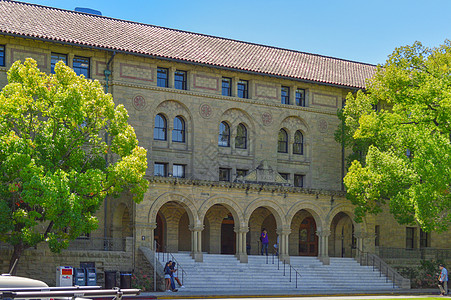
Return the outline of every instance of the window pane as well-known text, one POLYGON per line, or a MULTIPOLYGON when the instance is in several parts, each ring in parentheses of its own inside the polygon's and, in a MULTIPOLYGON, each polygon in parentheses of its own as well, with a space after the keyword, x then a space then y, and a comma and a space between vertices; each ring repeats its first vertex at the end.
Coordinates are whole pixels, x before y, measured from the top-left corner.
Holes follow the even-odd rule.
POLYGON ((284 104, 290 104, 289 97, 289 87, 282 87, 281 90, 281 103, 284 104))
POLYGON ((185 142, 185 125, 184 121, 181 117, 177 116, 174 120, 174 128, 172 132, 172 140, 175 142, 185 142))
POLYGON ((187 78, 186 73, 185 71, 176 71, 174 74, 174 88, 177 89, 181 90, 185 90, 187 89, 186 78, 187 78))
POLYGON ((73 69, 77 75, 83 75, 87 78, 90 78, 90 69, 89 58, 85 57, 81 57, 75 56, 73 60, 73 69))
POLYGON ((242 124, 239 124, 237 128, 237 134, 235 142, 235 147, 239 149, 246 149, 247 147, 247 131, 246 127, 242 124))
POLYGON ((5 46, 1 45, 0 48, 0 66, 5 66, 5 46))
POLYGON ((168 87, 168 69, 164 68, 158 68, 157 71, 157 86, 162 87, 168 87))
POLYGON ((154 137, 155 140, 166 140, 167 124, 166 120, 163 115, 158 114, 155 118, 154 137))
POLYGON ((231 80, 232 79, 223 77, 222 80, 222 95, 225 96, 231 96, 231 80))
POLYGON ((296 154, 303 155, 303 135, 300 131, 296 131, 294 139, 293 149, 293 153, 296 154))
POLYGON ((220 168, 219 171, 219 181, 230 181, 230 169, 224 168, 220 168))
POLYGON ((303 187, 304 185, 304 175, 296 174, 294 176, 294 186, 297 187, 303 187))
POLYGON ((241 98, 248 98, 248 82, 243 80, 240 80, 237 85, 237 91, 238 95, 237 96, 241 98))
POLYGON ((238 177, 242 176, 245 177, 247 175, 248 171, 249 170, 243 169, 237 169, 236 172, 236 176, 238 177))
POLYGON ((223 122, 221 122, 220 125, 219 130, 218 145, 224 147, 229 147, 230 145, 230 129, 227 123, 223 122))
POLYGON ((167 172, 167 164, 163 163, 155 163, 154 168, 154 176, 166 176, 167 172))
POLYGON ((67 65, 67 56, 63 54, 53 53, 51 55, 51 73, 55 73, 54 70, 55 66, 57 62, 62 61, 67 65))
POLYGON ((180 165, 174 164, 173 167, 173 177, 182 178, 186 177, 185 176, 185 165, 180 165))
POLYGON ((287 153, 288 151, 288 137, 286 131, 283 129, 282 128, 279 132, 278 137, 278 152, 283 153, 287 153))
POLYGON ((297 89, 296 92, 296 105, 299 106, 306 106, 305 99, 305 90, 303 89, 297 89))

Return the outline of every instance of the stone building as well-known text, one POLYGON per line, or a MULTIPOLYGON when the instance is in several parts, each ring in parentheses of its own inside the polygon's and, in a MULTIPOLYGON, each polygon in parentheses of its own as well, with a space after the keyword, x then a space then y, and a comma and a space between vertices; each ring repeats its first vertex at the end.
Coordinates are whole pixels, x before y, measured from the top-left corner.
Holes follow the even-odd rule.
MULTIPOLYGON (((357 62, 132 22, 94 15, 11 1, 0 1, 0 86, 6 85, 6 72, 14 61, 33 57, 42 71, 51 72, 55 62, 62 60, 77 72, 102 83, 118 104, 125 104, 141 145, 148 150, 148 178, 150 186, 143 202, 135 205, 126 193, 117 199, 108 199, 98 214, 101 226, 81 241, 93 246, 98 241, 128 241, 134 250, 130 264, 135 264, 135 252, 141 245, 153 249, 156 240, 158 250, 189 251, 197 261, 202 261, 203 253, 235 254, 242 262, 247 262, 247 254, 259 254, 261 229, 267 228, 271 247, 278 242, 280 255, 284 259, 299 255, 317 256, 327 265, 330 256, 350 256, 357 250, 380 253, 388 247, 404 253, 405 249, 449 248, 450 234, 423 233, 417 226, 399 226, 388 213, 366 217, 362 224, 353 222, 353 205, 345 198, 342 181, 345 172, 344 159, 346 153, 333 137, 339 123, 337 112, 348 93, 365 88, 365 80, 374 74, 375 66, 357 62)), ((100 242, 99 251, 106 245, 100 242)))

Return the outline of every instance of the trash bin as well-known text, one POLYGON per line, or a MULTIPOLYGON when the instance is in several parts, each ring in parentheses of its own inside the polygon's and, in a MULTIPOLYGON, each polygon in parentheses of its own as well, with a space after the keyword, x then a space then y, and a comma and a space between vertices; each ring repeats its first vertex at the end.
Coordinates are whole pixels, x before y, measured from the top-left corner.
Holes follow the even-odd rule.
POLYGON ((86 285, 89 286, 96 286, 97 284, 96 268, 86 268, 86 285))
POLYGON ((123 289, 130 289, 131 287, 131 282, 132 274, 128 272, 121 272, 120 275, 120 288, 123 289))
POLYGON ((104 271, 105 275, 105 287, 106 289, 110 289, 116 287, 116 275, 117 271, 104 271))
POLYGON ((85 286, 87 285, 86 280, 86 273, 84 268, 74 268, 73 285, 80 286, 85 286))

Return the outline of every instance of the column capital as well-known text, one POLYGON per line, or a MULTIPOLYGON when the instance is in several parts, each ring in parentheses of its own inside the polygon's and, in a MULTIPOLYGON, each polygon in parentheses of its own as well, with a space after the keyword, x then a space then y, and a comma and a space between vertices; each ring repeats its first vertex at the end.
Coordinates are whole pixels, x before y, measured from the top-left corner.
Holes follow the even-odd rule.
POLYGON ((245 226, 247 227, 234 227, 234 232, 237 233, 245 233, 249 232, 249 227, 245 226))
POLYGON ((331 231, 327 229, 325 230, 318 230, 316 231, 316 235, 320 237, 326 237, 330 236, 331 232, 331 231))
POLYGON ((190 231, 195 231, 193 232, 199 231, 203 231, 204 227, 204 225, 193 225, 195 226, 190 225, 189 228, 190 231))
POLYGON ((150 229, 150 230, 158 228, 157 227, 157 223, 135 223, 135 228, 144 229, 150 229))
POLYGON ((286 228, 281 228, 276 230, 276 233, 279 235, 289 235, 291 232, 291 228, 285 227, 286 228))

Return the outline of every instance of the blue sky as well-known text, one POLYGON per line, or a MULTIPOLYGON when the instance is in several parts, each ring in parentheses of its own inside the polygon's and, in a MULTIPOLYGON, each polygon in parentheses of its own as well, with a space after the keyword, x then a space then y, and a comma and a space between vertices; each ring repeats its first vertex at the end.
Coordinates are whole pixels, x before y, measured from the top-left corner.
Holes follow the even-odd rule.
POLYGON ((430 47, 441 45, 447 39, 451 39, 451 0, 410 1, 402 0, 381 1, 321 0, 225 0, 161 0, 121 1, 109 0, 29 0, 25 2, 72 10, 76 7, 86 7, 98 10, 105 16, 234 39, 357 61, 374 64, 384 63, 388 56, 396 47, 411 44, 417 40, 430 47))

